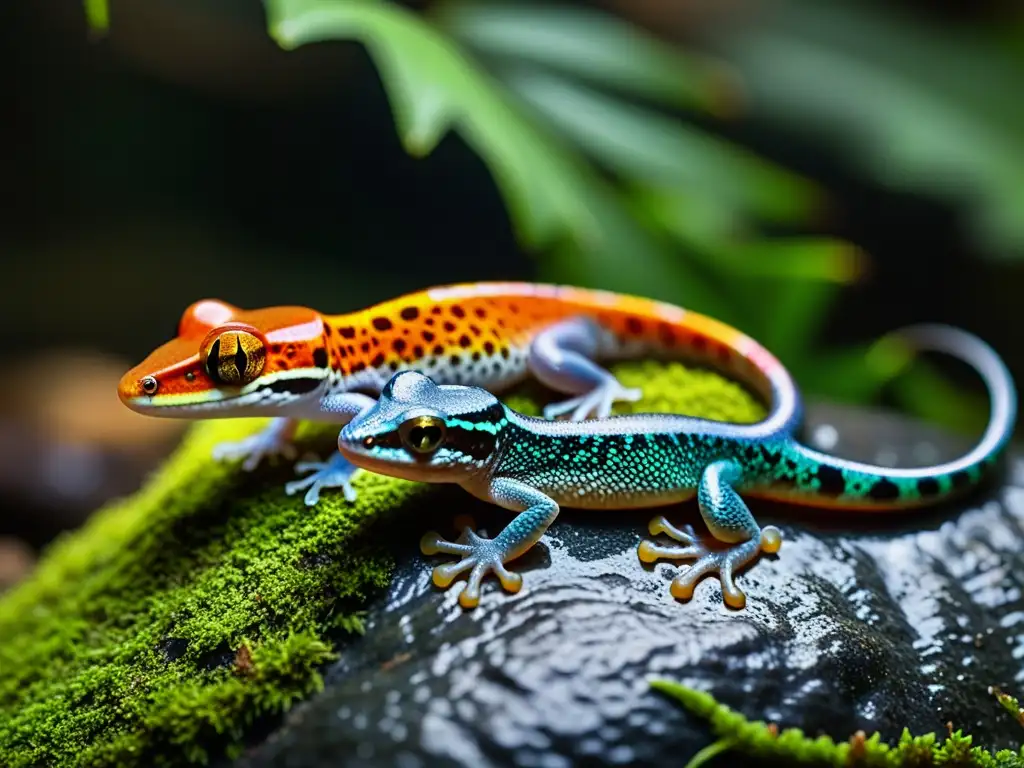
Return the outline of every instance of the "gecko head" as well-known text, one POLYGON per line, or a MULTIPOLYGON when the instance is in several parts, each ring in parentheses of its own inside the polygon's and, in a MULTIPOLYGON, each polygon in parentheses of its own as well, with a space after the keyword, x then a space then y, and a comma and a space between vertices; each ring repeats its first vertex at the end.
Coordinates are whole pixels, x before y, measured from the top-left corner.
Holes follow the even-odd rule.
POLYGON ((134 411, 157 416, 207 418, 243 416, 281 415, 286 408, 298 413, 306 403, 317 399, 330 374, 326 328, 319 314, 303 307, 278 307, 246 311, 217 300, 201 300, 188 307, 178 323, 175 337, 153 351, 147 358, 123 376, 117 389, 122 402, 134 411))
POLYGON ((384 387, 376 404, 344 427, 339 434, 338 447, 343 456, 356 465, 373 472, 409 480, 425 482, 461 482, 486 468, 496 452, 502 431, 507 422, 505 409, 497 398, 481 388, 453 385, 437 385, 428 377, 413 371, 405 371, 394 375, 384 387))

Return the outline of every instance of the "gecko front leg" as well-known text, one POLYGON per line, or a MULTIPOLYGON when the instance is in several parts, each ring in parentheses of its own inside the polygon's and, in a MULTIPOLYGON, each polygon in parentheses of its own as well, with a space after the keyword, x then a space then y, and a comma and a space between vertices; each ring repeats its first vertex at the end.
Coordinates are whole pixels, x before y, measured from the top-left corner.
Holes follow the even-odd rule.
MULTIPOLYGON (((319 502, 321 490, 333 488, 341 488, 345 498, 350 504, 356 500, 357 495, 351 483, 359 468, 335 451, 327 461, 306 461, 297 463, 295 467, 296 473, 310 472, 307 476, 285 484, 285 494, 292 495, 305 488, 304 502, 308 506, 314 506, 319 502)), ((344 425, 356 419, 375 404, 376 400, 366 395, 357 393, 342 393, 327 396, 321 400, 320 409, 321 419, 344 425)))
POLYGON ((647 540, 640 542, 638 555, 642 562, 651 563, 659 559, 695 559, 693 565, 676 577, 670 587, 671 595, 685 602, 692 597, 697 582, 708 573, 717 572, 722 586, 723 598, 729 606, 738 609, 745 607, 746 595, 735 585, 734 574, 752 561, 761 552, 776 553, 782 545, 781 532, 774 526, 759 527, 745 503, 733 487, 742 477, 742 469, 732 459, 713 462, 704 470, 698 489, 698 503, 704 522, 717 540, 733 545, 722 551, 711 551, 698 540, 691 526, 676 529, 663 515, 650 520, 649 531, 653 537, 663 532, 685 546, 679 547, 661 545, 647 540))
POLYGON ((546 406, 542 414, 549 420, 571 412, 569 420, 580 421, 593 414, 599 419, 609 416, 614 403, 620 401, 637 402, 642 396, 641 389, 624 387, 611 372, 594 362, 601 342, 602 328, 588 318, 573 318, 559 323, 541 332, 531 344, 528 362, 530 370, 540 382, 558 391, 578 396, 546 406))
POLYGON ((248 472, 253 471, 264 458, 279 456, 292 461, 296 455, 296 449, 293 440, 298 424, 298 420, 285 417, 272 418, 270 423, 261 431, 244 439, 233 442, 223 442, 214 446, 212 454, 215 461, 227 461, 243 459, 242 469, 248 472))
MULTIPOLYGON (((288 416, 273 419, 265 429, 241 441, 217 444, 212 454, 216 460, 231 460, 245 458, 241 468, 246 471, 253 471, 263 458, 278 455, 292 461, 298 453, 293 441, 299 420, 288 416)), ((296 473, 311 473, 305 477, 285 484, 285 491, 289 496, 306 489, 304 500, 307 506, 315 506, 319 501, 322 489, 341 488, 347 501, 354 502, 357 494, 350 483, 358 468, 336 452, 327 461, 303 461, 295 465, 296 473)), ((371 407, 377 401, 367 395, 356 393, 340 393, 323 397, 312 417, 315 421, 324 421, 341 425, 346 424, 371 407)))
POLYGON ((522 576, 506 569, 505 564, 527 552, 541 537, 558 515, 559 507, 556 502, 540 491, 518 480, 498 477, 492 480, 489 487, 489 498, 501 507, 520 513, 493 539, 481 537, 467 526, 458 541, 448 541, 432 530, 421 538, 421 550, 426 556, 441 553, 459 556, 459 561, 434 567, 432 576, 434 585, 446 589, 459 574, 470 570, 466 586, 459 596, 460 605, 468 609, 479 605, 481 582, 487 574, 493 572, 507 592, 517 593, 522 585, 522 576))

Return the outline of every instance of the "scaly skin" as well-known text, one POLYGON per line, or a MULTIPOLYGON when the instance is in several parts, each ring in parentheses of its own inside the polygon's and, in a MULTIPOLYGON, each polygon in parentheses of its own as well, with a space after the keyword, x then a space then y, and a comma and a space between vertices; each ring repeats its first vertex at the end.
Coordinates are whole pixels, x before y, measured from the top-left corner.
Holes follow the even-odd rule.
MULTIPOLYGON (((545 418, 567 417, 571 420, 608 416, 613 402, 638 399, 639 391, 622 387, 598 362, 634 357, 668 358, 708 365, 747 384, 765 400, 777 404, 770 428, 787 429, 801 417, 798 393, 787 371, 769 352, 739 331, 705 316, 657 301, 606 292, 530 283, 472 283, 433 288, 394 299, 345 315, 325 315, 302 306, 244 310, 216 300, 199 301, 187 309, 180 320, 177 337, 158 348, 122 378, 118 392, 125 405, 144 414, 179 418, 276 417, 265 431, 241 443, 217 446, 216 458, 244 458, 243 469, 252 470, 265 456, 295 457, 293 435, 299 419, 345 424, 369 407, 386 382, 397 372, 418 371, 441 384, 473 385, 500 393, 532 374, 547 386, 574 397, 546 408, 545 418)), ((314 474, 286 485, 289 494, 307 488, 306 504, 316 504, 322 488, 341 487, 349 499, 356 497, 349 480, 356 468, 337 453, 326 463, 298 463, 296 471, 314 470, 314 474)))
POLYGON ((397 374, 383 391, 376 405, 341 430, 338 449, 354 464, 377 472, 416 481, 458 483, 475 495, 519 514, 495 539, 482 538, 467 527, 458 541, 450 542, 431 531, 420 542, 424 554, 455 554, 460 561, 435 568, 434 583, 446 588, 460 572, 471 571, 459 601, 467 608, 478 604, 482 577, 493 571, 508 591, 519 591, 523 580, 504 565, 532 548, 555 519, 561 506, 595 509, 649 508, 677 503, 696 496, 703 519, 714 537, 730 546, 722 552, 706 548, 689 527, 677 528, 660 515, 649 522, 651 536, 664 533, 681 543, 682 547, 642 541, 637 551, 641 560, 690 559, 697 561, 672 582, 671 594, 688 601, 698 580, 712 571, 719 575, 726 604, 741 609, 747 601, 733 577, 762 551, 773 553, 781 548, 781 532, 773 526, 759 527, 739 494, 821 507, 877 511, 912 508, 941 502, 975 487, 1004 451, 1016 422, 1016 392, 1011 376, 996 353, 974 336, 945 326, 917 326, 894 334, 912 347, 955 355, 976 368, 987 384, 992 404, 990 423, 977 446, 963 457, 941 465, 911 469, 893 469, 839 459, 804 447, 792 437, 793 424, 777 429, 775 412, 757 425, 736 425, 673 415, 640 414, 577 422, 554 422, 520 415, 480 388, 438 385, 418 372, 397 374))

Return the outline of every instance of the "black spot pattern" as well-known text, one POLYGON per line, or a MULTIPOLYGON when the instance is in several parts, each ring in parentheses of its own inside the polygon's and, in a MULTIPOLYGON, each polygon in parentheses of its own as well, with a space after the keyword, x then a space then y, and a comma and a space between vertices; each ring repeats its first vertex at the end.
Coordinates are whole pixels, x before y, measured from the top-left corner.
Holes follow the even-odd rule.
POLYGON ((838 496, 844 493, 846 487, 846 483, 842 472, 834 467, 822 465, 817 468, 816 474, 819 484, 819 492, 827 496, 838 496))
POLYGON ((868 491, 868 496, 873 499, 881 501, 892 500, 898 498, 900 494, 898 486, 890 480, 885 478, 882 478, 875 481, 868 491))

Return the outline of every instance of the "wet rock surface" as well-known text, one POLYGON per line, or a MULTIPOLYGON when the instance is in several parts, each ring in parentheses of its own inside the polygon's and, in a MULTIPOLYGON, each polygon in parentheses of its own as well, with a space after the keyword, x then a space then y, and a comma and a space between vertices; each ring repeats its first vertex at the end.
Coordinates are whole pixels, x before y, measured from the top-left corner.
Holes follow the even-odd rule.
MULTIPOLYGON (((440 559, 420 556, 417 540, 430 527, 452 536, 452 515, 470 513, 492 536, 509 518, 450 486, 431 490, 437 515, 391 525, 399 566, 389 592, 370 613, 366 635, 346 648, 321 694, 294 708, 280 728, 236 764, 243 766, 530 766, 682 764, 711 740, 706 725, 647 687, 652 675, 708 691, 746 716, 844 739, 860 728, 894 742, 906 725, 913 733, 944 732, 948 721, 974 735, 975 746, 1019 748, 1022 731, 987 692, 990 684, 1021 693, 1024 608, 1024 457, 1013 454, 1000 481, 960 504, 901 516, 846 516, 751 502, 757 520, 781 527, 785 541, 778 556, 763 557, 738 577, 748 599, 744 612, 725 608, 717 579, 705 579, 687 605, 674 600, 667 589, 679 566, 667 562, 644 567, 635 554, 652 512, 595 513, 564 510, 541 544, 514 564, 526 581, 520 594, 508 595, 490 578, 478 609, 466 613, 457 602, 458 585, 446 593, 432 586, 429 571, 440 559)), ((820 406, 808 408, 806 441, 844 457, 902 466, 922 465, 954 456, 971 443, 893 415, 820 406)), ((665 510, 670 519, 705 532, 694 503, 665 510)))

